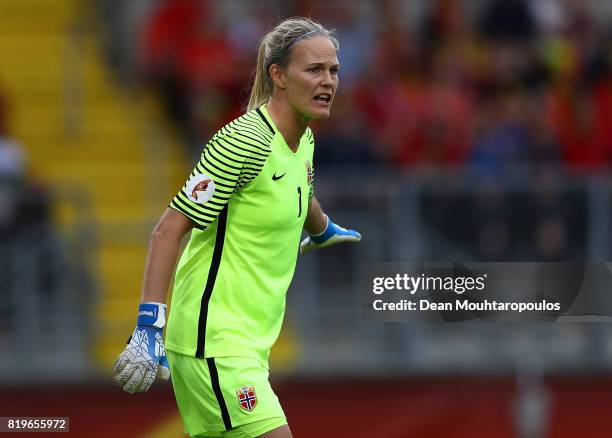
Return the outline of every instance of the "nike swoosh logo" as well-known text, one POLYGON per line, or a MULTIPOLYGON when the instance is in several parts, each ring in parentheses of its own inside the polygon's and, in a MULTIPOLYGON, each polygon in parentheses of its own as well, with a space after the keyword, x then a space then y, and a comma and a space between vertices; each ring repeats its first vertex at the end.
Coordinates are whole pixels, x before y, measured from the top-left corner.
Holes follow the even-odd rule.
POLYGON ((286 172, 279 176, 278 175, 277 177, 275 172, 272 177, 273 181, 276 181, 280 179, 285 176, 286 172))

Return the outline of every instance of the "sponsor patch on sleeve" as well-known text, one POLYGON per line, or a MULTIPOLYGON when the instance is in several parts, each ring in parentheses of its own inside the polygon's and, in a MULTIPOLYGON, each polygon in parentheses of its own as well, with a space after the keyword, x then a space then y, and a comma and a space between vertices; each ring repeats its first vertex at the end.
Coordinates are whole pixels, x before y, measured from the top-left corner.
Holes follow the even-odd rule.
POLYGON ((215 187, 214 182, 211 177, 203 174, 196 174, 187 182, 183 190, 186 196, 193 202, 200 204, 204 204, 211 199, 215 191, 215 187))

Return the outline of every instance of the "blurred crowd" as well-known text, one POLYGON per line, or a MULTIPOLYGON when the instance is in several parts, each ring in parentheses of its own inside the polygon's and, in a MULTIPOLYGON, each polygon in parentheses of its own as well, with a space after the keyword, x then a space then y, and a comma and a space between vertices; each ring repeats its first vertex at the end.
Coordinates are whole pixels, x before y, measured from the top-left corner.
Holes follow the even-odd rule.
POLYGON ((23 298, 29 291, 23 289, 23 276, 31 277, 38 290, 46 294, 54 291, 57 273, 52 270, 49 260, 58 255, 41 245, 52 233, 49 216, 50 195, 42 185, 37 183, 28 170, 27 155, 22 145, 12 136, 9 128, 10 110, 9 99, 0 91, 0 286, 0 339, 4 331, 11 329, 14 321, 14 304, 17 297, 23 298), (27 266, 19 266, 24 260, 28 262, 27 266))
POLYGON ((191 162, 197 158, 205 141, 221 126, 241 113, 246 106, 259 39, 282 18, 294 15, 309 16, 336 31, 340 42, 340 87, 329 122, 314 122, 317 166, 363 166, 371 170, 396 171, 435 180, 442 170, 461 175, 474 185, 468 193, 438 197, 421 197, 421 213, 435 232, 481 259, 583 259, 588 251, 587 196, 583 189, 567 185, 571 178, 605 173, 612 158, 612 100, 611 43, 612 3, 595 0, 277 0, 254 2, 243 0, 148 0, 125 2, 105 0, 112 60, 126 76, 154 89, 190 149, 191 162), (513 194, 508 182, 517 177, 532 181, 534 189, 513 194))
POLYGON ((36 226, 43 226, 49 221, 49 194, 42 185, 36 182, 32 175, 28 173, 26 152, 18 140, 11 135, 9 127, 10 107, 8 99, 0 92, 0 248, 21 233, 27 233, 29 228, 36 226))
POLYGON ((606 24, 597 19, 606 2, 586 2, 579 0, 494 0, 482 1, 434 0, 426 2, 400 1, 297 0, 286 2, 213 2, 202 0, 162 0, 148 10, 139 31, 135 64, 138 74, 159 91, 169 114, 196 151, 220 125, 242 112, 247 99, 258 39, 282 16, 307 15, 336 30, 340 41, 341 82, 331 122, 316 124, 318 164, 379 164, 414 170, 442 166, 465 166, 497 176, 511 165, 561 165, 578 172, 592 172, 608 167, 612 150, 612 84, 610 72, 610 32, 606 24))

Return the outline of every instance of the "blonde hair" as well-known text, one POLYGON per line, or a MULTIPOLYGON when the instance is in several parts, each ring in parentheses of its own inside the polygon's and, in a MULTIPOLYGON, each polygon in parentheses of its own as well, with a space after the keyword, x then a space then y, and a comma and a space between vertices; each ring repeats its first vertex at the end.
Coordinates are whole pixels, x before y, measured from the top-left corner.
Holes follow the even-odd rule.
POLYGON ((308 39, 318 36, 323 36, 329 39, 338 52, 339 44, 332 30, 328 30, 318 23, 313 21, 309 18, 295 17, 284 20, 264 36, 260 41, 258 49, 254 80, 249 99, 247 111, 257 108, 268 100, 272 94, 273 85, 269 73, 269 69, 272 64, 276 64, 284 68, 288 65, 292 53, 292 49, 297 42, 303 39, 308 39))

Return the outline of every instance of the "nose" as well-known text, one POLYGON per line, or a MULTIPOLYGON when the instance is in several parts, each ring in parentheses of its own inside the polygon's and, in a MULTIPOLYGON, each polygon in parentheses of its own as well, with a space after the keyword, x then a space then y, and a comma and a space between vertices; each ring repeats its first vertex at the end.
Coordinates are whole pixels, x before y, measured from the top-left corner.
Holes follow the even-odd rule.
POLYGON ((321 85, 327 88, 331 88, 333 86, 333 82, 332 75, 330 71, 325 71, 322 78, 321 83, 321 85))

